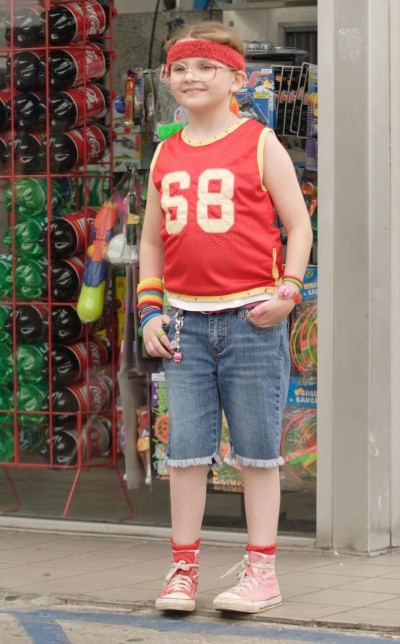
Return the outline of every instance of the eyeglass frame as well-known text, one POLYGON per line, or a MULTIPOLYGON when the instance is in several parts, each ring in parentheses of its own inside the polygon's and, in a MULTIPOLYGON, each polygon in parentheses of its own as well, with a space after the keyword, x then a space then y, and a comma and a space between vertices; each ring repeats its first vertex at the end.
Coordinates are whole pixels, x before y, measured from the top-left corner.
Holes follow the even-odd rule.
POLYGON ((167 75, 167 65, 162 65, 160 76, 160 80, 165 83, 169 85, 173 84, 177 84, 181 82, 185 79, 187 73, 190 71, 194 79, 195 79, 201 82, 211 82, 216 78, 217 72, 219 69, 231 71, 236 72, 240 70, 234 68, 217 65, 212 64, 211 66, 214 68, 215 72, 213 77, 207 80, 202 79, 195 75, 195 74, 191 68, 185 66, 182 62, 182 66, 186 68, 182 78, 176 81, 168 80, 167 75))

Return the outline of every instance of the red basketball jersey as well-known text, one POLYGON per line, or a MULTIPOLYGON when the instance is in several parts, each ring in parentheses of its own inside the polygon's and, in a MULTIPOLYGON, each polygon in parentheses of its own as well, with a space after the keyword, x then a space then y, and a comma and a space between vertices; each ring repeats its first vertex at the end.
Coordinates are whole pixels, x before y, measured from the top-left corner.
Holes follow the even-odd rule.
POLYGON ((161 234, 165 252, 164 275, 165 289, 172 293, 202 298, 236 294, 248 294, 262 288, 266 292, 273 291, 282 274, 282 259, 280 231, 276 224, 276 217, 270 196, 262 183, 262 163, 265 138, 270 131, 254 120, 244 120, 223 135, 205 143, 191 143, 179 132, 159 146, 153 163, 152 172, 154 183, 160 195, 163 220, 161 234))

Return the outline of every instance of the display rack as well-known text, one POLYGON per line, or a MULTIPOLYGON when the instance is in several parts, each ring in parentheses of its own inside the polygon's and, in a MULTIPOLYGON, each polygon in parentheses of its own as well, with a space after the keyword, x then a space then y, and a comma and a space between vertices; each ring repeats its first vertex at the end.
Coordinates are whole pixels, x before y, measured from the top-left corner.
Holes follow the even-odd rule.
POLYGON ((0 256, 0 319, 2 346, 0 374, 0 463, 16 502, 16 507, 2 512, 18 511, 20 500, 11 475, 16 469, 73 471, 74 476, 62 516, 67 517, 82 471, 94 468, 113 468, 131 515, 133 508, 118 466, 116 372, 118 359, 115 313, 111 302, 105 309, 110 314, 93 325, 80 325, 76 307, 96 208, 110 194, 101 190, 96 193, 95 184, 107 185, 110 192, 113 183, 112 122, 112 20, 114 13, 112 0, 77 0, 64 2, 11 0, 0 17, 5 28, 0 50, 1 63, 7 68, 7 86, 3 92, 6 115, 0 135, 0 189, 4 188, 6 212, 1 215, 6 232, 4 239, 8 247, 0 256), (75 116, 66 123, 65 91, 69 96, 75 116), (75 74, 67 82, 65 68, 75 66, 75 74), (75 237, 68 247, 63 226, 75 237), (37 327, 26 319, 28 312, 36 317, 37 327), (73 20, 76 24, 68 36, 66 26, 73 20))

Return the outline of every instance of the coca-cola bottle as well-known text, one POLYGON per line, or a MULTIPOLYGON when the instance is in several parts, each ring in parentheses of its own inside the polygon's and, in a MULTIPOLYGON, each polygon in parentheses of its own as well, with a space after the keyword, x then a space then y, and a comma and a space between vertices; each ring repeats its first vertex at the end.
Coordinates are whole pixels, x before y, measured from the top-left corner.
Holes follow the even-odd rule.
POLYGON ((8 174, 10 169, 11 157, 11 139, 9 133, 0 134, 0 172, 6 173, 8 174))
POLYGON ((83 379, 87 373, 94 374, 106 367, 110 360, 111 356, 111 346, 110 342, 106 337, 98 336, 92 336, 87 342, 79 342, 67 346, 63 345, 55 346, 52 350, 52 370, 53 384, 56 386, 67 386, 83 379))
MULTIPOLYGON (((64 466, 73 466, 77 464, 77 458, 79 446, 79 435, 76 428, 66 429, 57 428, 53 433, 51 440, 49 434, 45 443, 41 448, 39 453, 45 458, 47 462, 51 463, 51 451, 54 464, 64 466)), ((86 424, 82 429, 82 459, 98 457, 104 455, 110 450, 112 441, 112 424, 109 419, 93 417, 88 420, 86 424)))
POLYGON ((107 376, 92 376, 88 383, 84 381, 64 387, 54 389, 52 393, 52 402, 53 410, 57 415, 55 422, 61 425, 71 422, 71 417, 76 417, 76 413, 89 411, 94 412, 104 409, 109 403, 112 390, 112 380, 107 376))
POLYGON ((11 126, 11 89, 5 89, 0 91, 0 131, 8 130, 11 126))
MULTIPOLYGON (((71 305, 65 306, 57 306, 53 307, 51 315, 52 321, 52 334, 53 342, 66 344, 76 342, 84 338, 86 333, 86 328, 80 319, 78 315, 75 307, 71 305)), ((7 331, 8 327, 5 330, 7 331)))
POLYGON ((14 99, 15 121, 16 128, 29 132, 39 131, 45 127, 47 114, 46 110, 45 95, 45 91, 39 91, 37 92, 24 92, 20 94, 14 99))
POLYGON ((65 302, 73 301, 78 297, 82 282, 84 267, 84 260, 79 256, 69 258, 52 262, 51 267, 51 295, 56 301, 65 302))
POLYGON ((99 162, 108 151, 110 143, 110 132, 108 128, 97 124, 52 135, 50 139, 50 166, 51 172, 58 173, 67 173, 85 164, 93 164, 99 162))
POLYGON ((94 38, 103 34, 107 27, 109 22, 109 7, 107 2, 95 0, 86 0, 84 3, 72 2, 52 6, 48 13, 49 27, 49 36, 52 45, 65 45, 65 44, 94 38))
POLYGON ((45 87, 46 78, 45 71, 45 59, 43 55, 33 51, 20 51, 14 53, 13 68, 11 72, 11 58, 7 58, 6 69, 6 79, 11 86, 11 75, 13 72, 14 80, 15 89, 31 91, 42 89, 45 87))
POLYGON ((88 84, 86 87, 82 86, 61 92, 53 92, 50 97, 49 102, 50 126, 53 131, 64 131, 74 127, 78 127, 95 119, 99 119, 105 116, 108 110, 109 100, 109 92, 102 86, 95 84, 88 84))
POLYGON ((61 259, 84 253, 91 235, 96 214, 94 209, 89 208, 72 214, 68 214, 61 218, 53 219, 50 225, 50 235, 51 255, 53 259, 61 259))
POLYGON ((20 174, 34 174, 42 172, 46 166, 46 148, 45 139, 43 135, 39 133, 21 133, 14 139, 15 163, 15 171, 20 174))
MULTIPOLYGON (((65 344, 76 342, 86 337, 86 333, 97 333, 106 329, 112 332, 112 307, 109 303, 104 308, 103 315, 97 321, 90 325, 84 324, 79 317, 75 305, 65 305, 53 306, 51 314, 52 322, 52 334, 53 342, 65 344)), ((6 333, 12 332, 12 325, 10 328, 7 323, 4 329, 6 333)))
MULTIPOLYGON (((75 87, 91 80, 99 79, 106 73, 109 63, 109 54, 105 53, 100 45, 96 43, 86 43, 80 47, 78 46, 53 50, 48 54, 49 66, 50 84, 52 89, 60 91, 65 90, 71 87, 75 87)), ((41 82, 45 84, 45 70, 42 66, 41 71, 41 82)))
MULTIPOLYGON (((49 315, 49 311, 47 305, 34 303, 36 304, 17 305, 16 310, 16 336, 18 342, 29 342, 47 339, 48 335, 49 315)), ((13 315, 11 311, 5 325, 5 329, 12 333, 13 325, 13 315)))
POLYGON ((13 27, 14 35, 14 47, 34 47, 43 43, 45 38, 45 15, 44 17, 41 5, 35 6, 29 6, 19 7, 15 8, 12 15, 12 20, 10 14, 6 16, 4 20, 5 28, 5 37, 8 44, 11 44, 11 32, 13 27))

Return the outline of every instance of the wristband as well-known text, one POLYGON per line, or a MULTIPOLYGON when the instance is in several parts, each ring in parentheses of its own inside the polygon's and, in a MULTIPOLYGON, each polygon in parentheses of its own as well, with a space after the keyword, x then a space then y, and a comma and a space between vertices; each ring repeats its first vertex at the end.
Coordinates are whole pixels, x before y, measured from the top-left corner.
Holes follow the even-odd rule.
POLYGON ((140 281, 137 288, 137 306, 142 329, 151 318, 162 314, 164 289, 163 288, 163 281, 159 278, 147 278, 140 281))
POLYGON ((291 299, 296 303, 294 304, 299 304, 302 300, 301 294, 295 291, 293 287, 291 282, 285 282, 280 285, 277 290, 279 298, 284 300, 291 299))
POLYGON ((292 283, 297 286, 300 291, 303 287, 303 281, 299 278, 295 276, 289 275, 284 275, 282 279, 282 283, 288 282, 292 283))

